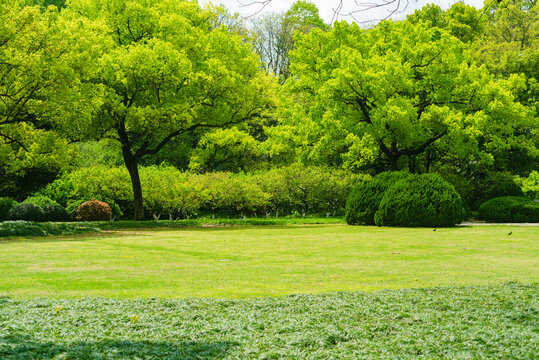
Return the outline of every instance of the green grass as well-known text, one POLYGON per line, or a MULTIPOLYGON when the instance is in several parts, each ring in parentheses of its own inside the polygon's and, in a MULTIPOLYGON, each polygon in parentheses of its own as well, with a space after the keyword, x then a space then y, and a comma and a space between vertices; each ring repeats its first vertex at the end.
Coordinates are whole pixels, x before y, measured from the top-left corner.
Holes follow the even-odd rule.
POLYGON ((341 225, 292 226, 165 229, 144 230, 136 229, 66 237, 14 238, 0 241, 0 293, 18 298, 43 296, 66 297, 98 296, 131 298, 142 297, 196 297, 241 298, 282 295, 300 293, 325 293, 346 290, 375 290, 389 288, 412 288, 449 285, 488 284, 510 281, 531 283, 539 281, 538 227, 481 226, 437 229, 407 228, 352 227, 341 225))
POLYGON ((148 299, 126 300, 99 298, 69 299, 34 299, 16 300, 0 297, 0 358, 4 360, 43 359, 129 360, 134 359, 156 360, 169 359, 409 359, 532 359, 539 353, 538 319, 539 315, 539 285, 511 283, 502 285, 457 287, 407 290, 386 290, 378 292, 352 292, 321 295, 299 295, 275 298, 240 300, 191 299, 187 300, 148 299))

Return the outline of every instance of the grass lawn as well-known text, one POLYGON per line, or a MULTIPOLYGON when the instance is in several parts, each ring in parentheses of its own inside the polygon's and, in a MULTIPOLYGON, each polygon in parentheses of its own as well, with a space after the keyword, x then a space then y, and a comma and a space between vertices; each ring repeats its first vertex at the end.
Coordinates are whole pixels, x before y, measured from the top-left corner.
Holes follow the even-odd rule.
POLYGON ((0 294, 18 298, 51 296, 56 297, 97 296, 133 298, 147 297, 183 297, 247 298, 302 293, 326 293, 345 290, 374 290, 392 288, 414 288, 450 285, 489 284, 511 281, 530 283, 539 282, 539 227, 482 226, 437 229, 411 228, 352 227, 341 225, 310 225, 306 226, 242 227, 190 229, 135 229, 77 236, 0 239, 0 294))

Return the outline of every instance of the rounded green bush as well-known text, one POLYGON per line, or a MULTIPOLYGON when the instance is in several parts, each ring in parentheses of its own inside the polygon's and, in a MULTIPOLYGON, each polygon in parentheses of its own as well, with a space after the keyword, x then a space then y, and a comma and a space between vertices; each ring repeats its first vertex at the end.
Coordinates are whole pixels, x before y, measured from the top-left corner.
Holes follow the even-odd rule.
POLYGON ((9 212, 13 207, 17 205, 16 201, 8 197, 1 197, 0 200, 0 222, 3 221, 7 220, 9 217, 9 212))
POLYGON ((529 198, 525 197, 508 196, 506 197, 499 197, 491 199, 481 205, 479 209, 479 219, 492 222, 539 222, 539 203, 529 198))
POLYGON ((358 224, 375 225, 374 217, 385 192, 385 191, 395 183, 409 176, 409 173, 401 172, 385 172, 376 176, 371 180, 365 181, 358 184, 351 192, 347 200, 345 216, 346 222, 350 225, 358 224))
POLYGON ((32 221, 39 222, 44 221, 45 215, 43 209, 39 206, 34 204, 28 203, 22 203, 13 207, 9 212, 9 217, 8 215, 9 220, 17 220, 32 221))
POLYGON ((67 211, 61 206, 57 204, 50 204, 42 207, 45 217, 45 221, 56 222, 66 222, 71 220, 71 217, 67 211))
POLYGON ((447 182, 440 176, 436 174, 424 174, 422 175, 411 175, 397 182, 386 191, 382 199, 378 210, 375 215, 375 222, 377 226, 433 227, 452 226, 461 222, 464 214, 463 204, 460 196, 452 185, 447 182))

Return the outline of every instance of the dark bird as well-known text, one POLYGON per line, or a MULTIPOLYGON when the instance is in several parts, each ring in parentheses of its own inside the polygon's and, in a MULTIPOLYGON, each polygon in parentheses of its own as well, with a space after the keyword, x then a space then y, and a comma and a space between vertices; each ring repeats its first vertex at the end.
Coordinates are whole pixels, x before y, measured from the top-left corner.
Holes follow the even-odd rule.
POLYGON ((431 231, 436 231, 438 229, 435 228, 431 231))
POLYGON ((512 233, 512 231, 511 231, 506 235, 511 235, 512 233))

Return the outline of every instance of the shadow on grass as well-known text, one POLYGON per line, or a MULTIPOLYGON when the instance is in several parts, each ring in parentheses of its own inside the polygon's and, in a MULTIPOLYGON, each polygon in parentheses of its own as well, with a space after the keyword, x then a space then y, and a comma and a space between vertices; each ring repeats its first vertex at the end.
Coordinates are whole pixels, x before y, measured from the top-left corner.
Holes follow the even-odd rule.
POLYGON ((0 360, 24 360, 81 359, 90 360, 105 359, 109 360, 124 359, 163 359, 174 360, 179 359, 188 360, 201 359, 205 360, 216 359, 221 359, 226 355, 228 350, 238 344, 227 342, 200 342, 196 341, 182 342, 167 342, 140 340, 123 340, 83 341, 68 343, 39 342, 28 336, 20 335, 0 336, 0 360))

